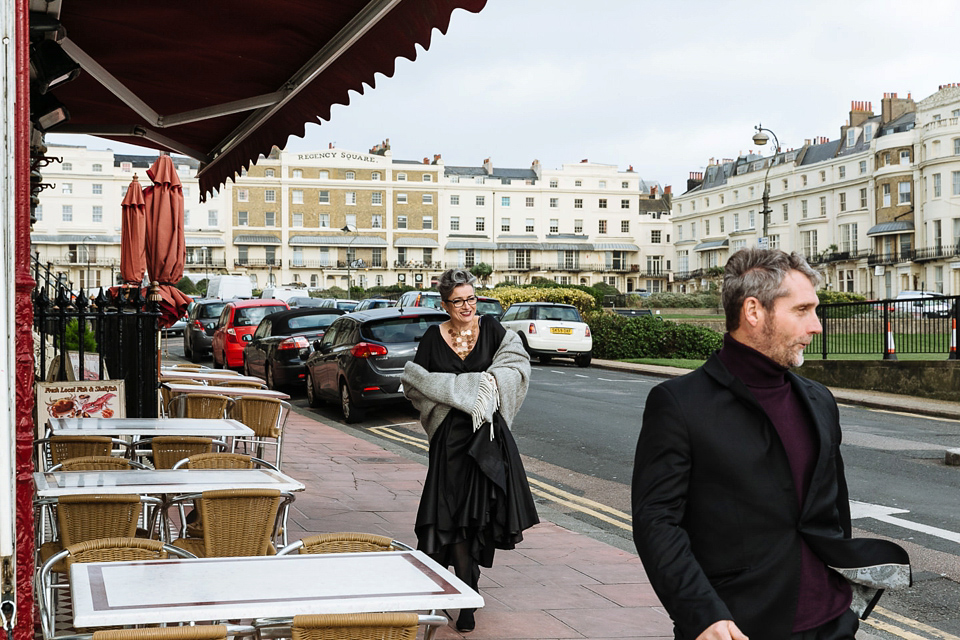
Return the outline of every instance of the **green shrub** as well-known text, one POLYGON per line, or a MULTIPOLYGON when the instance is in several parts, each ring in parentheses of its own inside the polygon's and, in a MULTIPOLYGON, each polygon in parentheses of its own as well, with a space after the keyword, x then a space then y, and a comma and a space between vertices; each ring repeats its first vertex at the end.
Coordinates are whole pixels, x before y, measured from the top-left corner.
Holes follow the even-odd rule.
POLYGON ((829 290, 818 290, 817 294, 820 304, 846 303, 849 302, 861 302, 866 300, 866 296, 850 292, 845 292, 829 290))
POLYGON ((508 287, 504 286, 485 291, 485 294, 498 300, 505 309, 515 302, 541 301, 574 305, 582 315, 592 312, 596 303, 595 298, 588 293, 571 288, 559 287, 547 287, 543 288, 529 287, 508 287))
POLYGON ((722 346, 722 334, 707 328, 669 321, 663 321, 655 317, 627 317, 603 311, 595 311, 585 315, 585 321, 590 325, 593 341, 593 355, 598 358, 609 359, 642 358, 669 358, 704 359, 722 346))
POLYGON ((197 287, 190 278, 185 276, 177 283, 176 288, 182 292, 188 295, 194 295, 198 293, 197 287))
POLYGON ((645 308, 702 308, 721 309, 721 299, 719 291, 713 289, 708 292, 688 293, 656 293, 646 298, 642 298, 641 304, 645 308))
MULTIPOLYGON (((69 320, 65 329, 65 344, 66 350, 71 350, 75 351, 79 350, 80 338, 79 323, 77 318, 69 320)), ((85 329, 83 336, 84 351, 88 353, 97 352, 97 345, 93 331, 88 320, 85 324, 85 329)))

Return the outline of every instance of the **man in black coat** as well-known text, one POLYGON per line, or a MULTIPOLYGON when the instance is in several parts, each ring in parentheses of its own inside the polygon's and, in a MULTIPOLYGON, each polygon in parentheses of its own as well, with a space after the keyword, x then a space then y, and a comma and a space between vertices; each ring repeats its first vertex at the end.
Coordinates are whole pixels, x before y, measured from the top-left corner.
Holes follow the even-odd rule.
POLYGON ((675 623, 675 638, 686 640, 853 640, 858 626, 858 613, 867 616, 883 588, 910 584, 909 558, 900 546, 883 540, 851 539, 849 503, 840 451, 841 434, 837 404, 827 388, 788 371, 803 362, 803 350, 822 329, 816 313, 818 276, 801 256, 776 250, 744 249, 731 256, 725 268, 722 298, 728 331, 722 348, 695 372, 660 384, 648 395, 636 455, 632 495, 634 541, 652 585, 675 623))

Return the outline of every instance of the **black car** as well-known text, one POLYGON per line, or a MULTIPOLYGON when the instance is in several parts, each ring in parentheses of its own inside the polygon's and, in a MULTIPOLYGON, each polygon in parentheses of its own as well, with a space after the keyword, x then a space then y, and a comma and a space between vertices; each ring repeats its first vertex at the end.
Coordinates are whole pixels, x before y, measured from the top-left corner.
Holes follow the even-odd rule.
POLYGON ((362 421, 366 408, 382 404, 405 401, 400 384, 400 378, 405 364, 414 358, 420 340, 429 326, 442 323, 449 318, 444 312, 422 307, 397 308, 392 307, 353 312, 338 318, 329 328, 323 338, 314 344, 315 349, 307 361, 307 397, 311 406, 318 406, 322 400, 339 401, 346 423, 362 421))
POLYGON ((310 352, 310 346, 313 341, 322 338, 332 322, 345 312, 336 309, 301 308, 269 314, 262 319, 243 350, 243 370, 246 375, 256 376, 265 380, 268 388, 272 389, 303 382, 306 373, 304 363, 310 352))
POLYGON ((212 343, 212 337, 221 313, 228 300, 214 299, 202 299, 194 302, 191 306, 183 333, 184 356, 196 363, 207 353, 211 351, 212 343))
POLYGON ((499 319, 504 314, 504 309, 500 301, 495 298, 482 296, 477 296, 477 315, 491 315, 499 319))

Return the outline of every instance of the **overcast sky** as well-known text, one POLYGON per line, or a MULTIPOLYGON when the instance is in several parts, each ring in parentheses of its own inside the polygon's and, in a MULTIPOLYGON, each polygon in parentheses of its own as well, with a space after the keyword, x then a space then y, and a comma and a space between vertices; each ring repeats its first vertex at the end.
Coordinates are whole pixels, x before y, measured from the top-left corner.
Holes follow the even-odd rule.
MULTIPOLYGON (((765 0, 491 0, 479 15, 457 10, 445 37, 436 32, 430 48, 413 63, 401 59, 393 78, 378 76, 376 88, 352 95, 349 107, 334 106, 331 121, 308 126, 306 138, 291 138, 285 148, 298 151, 326 148, 331 141, 339 148, 362 151, 390 137, 394 158, 415 160, 441 153, 447 165, 480 165, 487 156, 499 167, 528 167, 535 157, 548 169, 585 159, 626 169, 631 165, 642 177, 683 191, 688 172, 703 169, 710 157, 729 158, 750 150, 753 127, 759 122, 775 131, 784 148, 801 146, 804 139, 823 135, 836 140, 853 100, 870 101, 878 113, 883 92, 896 92, 919 100, 937 91, 937 85, 960 81, 960 4, 954 0, 918 0, 908 3, 885 0, 765 0)), ((98 148, 131 149, 113 142, 60 135, 50 139, 98 148)))

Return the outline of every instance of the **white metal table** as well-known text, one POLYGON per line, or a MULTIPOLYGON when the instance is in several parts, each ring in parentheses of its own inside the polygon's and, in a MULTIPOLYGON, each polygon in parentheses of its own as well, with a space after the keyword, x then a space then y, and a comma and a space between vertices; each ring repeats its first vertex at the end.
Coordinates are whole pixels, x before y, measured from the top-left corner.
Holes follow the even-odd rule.
POLYGON ((420 551, 357 553, 223 558, 104 563, 75 563, 71 569, 71 588, 75 627, 166 623, 246 618, 288 618, 298 614, 437 610, 448 608, 474 608, 484 606, 483 597, 420 551))
POLYGON ((104 494, 179 495, 224 489, 263 488, 291 492, 303 491, 305 486, 293 478, 282 473, 267 469, 165 469, 159 470, 82 471, 78 472, 34 472, 37 498, 58 498, 64 495, 93 494, 104 494))
POLYGON ((247 382, 253 382, 265 385, 264 380, 257 377, 213 371, 212 372, 204 371, 161 369, 159 377, 162 382, 164 381, 180 379, 188 379, 202 381, 212 386, 223 383, 240 381, 247 382))
POLYGON ((245 396, 266 397, 286 400, 290 398, 288 394, 278 391, 267 389, 258 389, 242 387, 234 387, 207 385, 198 385, 167 383, 163 383, 163 386, 169 390, 171 395, 197 393, 216 394, 230 396, 245 396))
POLYGON ((140 436, 144 437, 165 436, 195 436, 217 438, 248 437, 254 434, 253 430, 237 420, 227 419, 152 418, 57 418, 48 420, 49 434, 54 436, 106 435, 115 436, 140 436))

